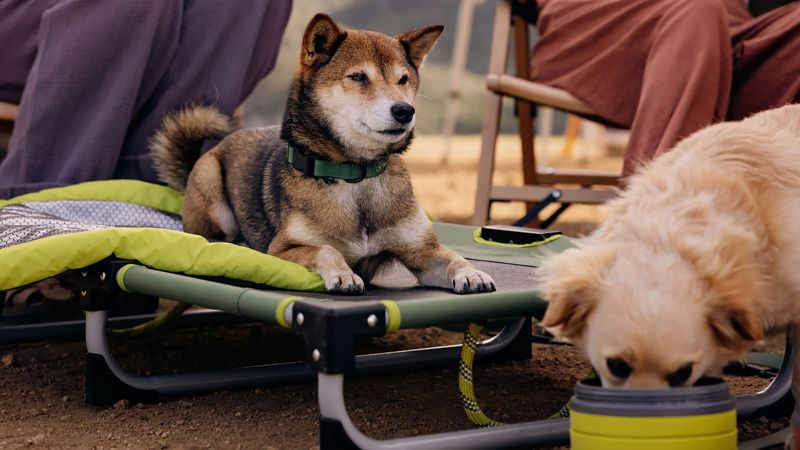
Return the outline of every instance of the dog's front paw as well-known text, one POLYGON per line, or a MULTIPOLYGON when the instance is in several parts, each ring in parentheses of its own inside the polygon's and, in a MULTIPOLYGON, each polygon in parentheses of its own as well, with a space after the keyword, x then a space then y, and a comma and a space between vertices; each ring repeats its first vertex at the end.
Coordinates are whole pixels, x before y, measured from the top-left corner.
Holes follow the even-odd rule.
POLYGON ((458 271, 451 281, 454 292, 461 294, 484 292, 492 292, 496 290, 495 284, 492 278, 487 274, 474 268, 467 268, 458 271))
POLYGON ((332 271, 326 274, 321 274, 326 287, 330 293, 355 294, 363 294, 365 290, 365 286, 363 280, 357 275, 351 271, 332 271))

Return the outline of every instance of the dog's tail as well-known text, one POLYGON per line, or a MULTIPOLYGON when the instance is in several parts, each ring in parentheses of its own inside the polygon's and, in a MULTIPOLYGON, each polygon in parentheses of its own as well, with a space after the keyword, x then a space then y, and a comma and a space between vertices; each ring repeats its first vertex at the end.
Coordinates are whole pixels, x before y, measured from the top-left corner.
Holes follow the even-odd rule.
POLYGON ((161 127, 150 140, 149 145, 155 171, 159 179, 171 187, 181 192, 185 191, 187 180, 192 167, 200 156, 200 152, 204 139, 222 139, 236 129, 232 120, 214 106, 196 105, 190 105, 183 109, 167 115, 163 120, 161 127))

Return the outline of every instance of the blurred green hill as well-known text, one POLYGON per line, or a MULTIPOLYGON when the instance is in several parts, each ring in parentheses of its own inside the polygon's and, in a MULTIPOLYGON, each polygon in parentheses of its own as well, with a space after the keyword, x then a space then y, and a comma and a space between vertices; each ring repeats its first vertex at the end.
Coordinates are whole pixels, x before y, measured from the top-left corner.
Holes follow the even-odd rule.
MULTIPOLYGON (((416 105, 418 111, 417 128, 419 133, 438 133, 441 129, 449 80, 448 73, 459 4, 459 0, 295 0, 293 10, 283 40, 280 54, 275 69, 257 88, 245 104, 248 126, 281 123, 288 89, 296 67, 302 34, 308 21, 316 12, 325 12, 347 27, 374 30, 391 35, 429 24, 440 23, 445 25, 445 31, 421 70, 421 85, 416 105)), ((468 71, 463 79, 458 131, 462 133, 477 133, 480 129, 482 100, 485 89, 484 76, 488 61, 494 2, 489 0, 476 8, 469 48, 468 71)), ((512 129, 513 120, 505 120, 504 128, 512 129)), ((506 107, 509 113, 511 109, 510 102, 506 107)), ((510 115, 504 112, 504 117, 510 119, 510 115)))

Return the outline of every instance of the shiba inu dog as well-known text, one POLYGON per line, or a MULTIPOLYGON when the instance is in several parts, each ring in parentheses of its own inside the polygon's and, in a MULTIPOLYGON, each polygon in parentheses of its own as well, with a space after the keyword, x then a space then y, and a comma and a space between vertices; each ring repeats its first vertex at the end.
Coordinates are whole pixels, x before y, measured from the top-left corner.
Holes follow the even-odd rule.
POLYGON ((414 197, 407 169, 401 157, 412 140, 415 121, 414 99, 419 85, 419 67, 443 30, 441 25, 427 26, 392 37, 374 32, 342 28, 327 15, 317 14, 309 23, 304 34, 297 72, 292 85, 282 126, 232 131, 230 120, 211 107, 194 106, 167 117, 152 143, 152 154, 159 177, 173 188, 186 192, 183 219, 185 231, 231 242, 241 236, 250 247, 302 265, 319 274, 330 292, 363 294, 366 280, 392 288, 416 284, 449 288, 458 293, 495 291, 493 279, 453 252, 441 247, 427 216, 414 197), (198 143, 207 138, 223 139, 195 162, 198 143))
MULTIPOLYGON (((754 115, 742 121, 716 124, 699 131, 678 143, 673 150, 657 158, 629 180, 629 188, 610 206, 607 220, 576 247, 548 259, 542 268, 542 292, 550 302, 542 324, 580 347, 597 370, 604 386, 647 388, 690 385, 703 375, 718 375, 725 363, 739 358, 768 333, 783 331, 800 325, 800 238, 800 105, 791 105, 754 115)), ((793 392, 800 399, 800 378, 795 375, 793 392)), ((795 329, 796 346, 800 335, 795 329)))

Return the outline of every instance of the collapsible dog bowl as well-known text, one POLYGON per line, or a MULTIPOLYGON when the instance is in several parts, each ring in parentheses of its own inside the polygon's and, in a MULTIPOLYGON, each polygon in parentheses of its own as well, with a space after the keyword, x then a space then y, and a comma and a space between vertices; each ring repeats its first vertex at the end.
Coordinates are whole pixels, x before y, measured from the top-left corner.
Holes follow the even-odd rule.
POLYGON ((736 412, 725 381, 717 379, 706 378, 691 387, 650 390, 635 390, 601 387, 598 379, 585 380, 578 383, 576 392, 571 402, 570 429, 571 449, 576 450, 638 450, 642 449, 663 450, 736 450, 737 440, 736 412))

